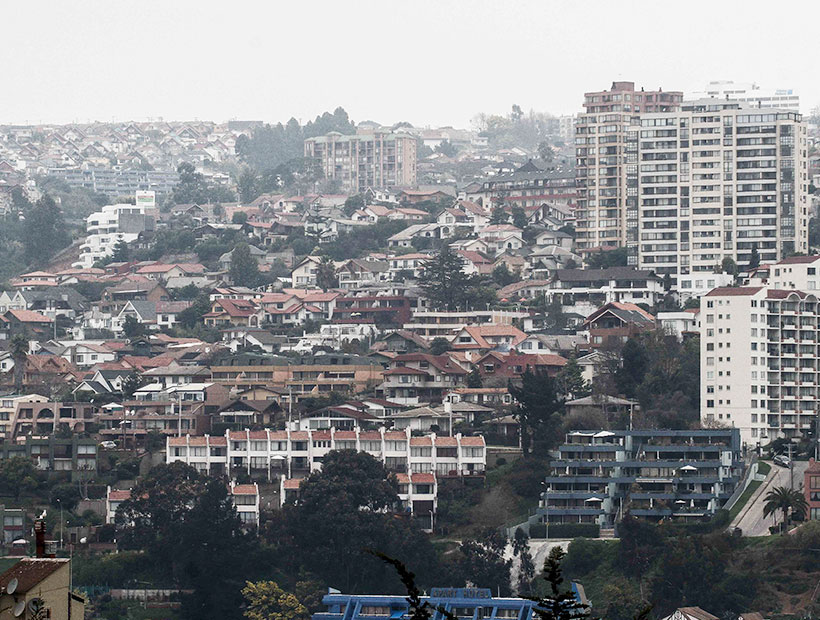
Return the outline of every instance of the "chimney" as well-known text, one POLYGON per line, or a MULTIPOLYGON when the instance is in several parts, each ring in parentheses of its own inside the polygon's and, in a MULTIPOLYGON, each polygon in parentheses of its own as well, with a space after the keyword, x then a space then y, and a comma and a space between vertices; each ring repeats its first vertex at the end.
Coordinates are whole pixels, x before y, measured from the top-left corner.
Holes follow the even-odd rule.
POLYGON ((45 523, 42 519, 38 519, 35 523, 34 527, 35 533, 35 558, 56 558, 56 541, 45 541, 45 523))
POLYGON ((45 557, 45 523, 41 520, 37 520, 34 525, 36 546, 35 553, 35 557, 40 558, 45 557))

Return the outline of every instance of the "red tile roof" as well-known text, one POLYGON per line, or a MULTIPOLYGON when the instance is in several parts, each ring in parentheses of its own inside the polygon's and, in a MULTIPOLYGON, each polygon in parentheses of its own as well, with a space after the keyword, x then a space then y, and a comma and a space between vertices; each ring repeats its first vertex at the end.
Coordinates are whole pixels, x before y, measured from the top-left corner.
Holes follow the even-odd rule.
POLYGON ((20 310, 14 309, 7 312, 18 320, 18 321, 26 323, 51 323, 52 319, 37 312, 26 310, 20 310))
POLYGON ((425 483, 430 484, 435 483, 435 475, 431 473, 412 473, 412 483, 425 483))
POLYGON ((706 295, 707 297, 728 296, 751 296, 757 293, 765 287, 720 287, 709 291, 706 295))
POLYGON ((108 494, 108 501, 123 501, 131 499, 131 490, 120 490, 112 489, 108 494))
POLYGON ((485 446, 485 441, 483 436, 467 436, 461 438, 461 446, 485 446))
POLYGON ((820 255, 815 255, 811 256, 795 256, 787 257, 776 263, 776 265, 795 264, 800 264, 813 263, 820 260, 820 255))
POLYGON ((232 492, 233 495, 258 495, 258 490, 257 485, 253 484, 240 484, 233 487, 232 492))

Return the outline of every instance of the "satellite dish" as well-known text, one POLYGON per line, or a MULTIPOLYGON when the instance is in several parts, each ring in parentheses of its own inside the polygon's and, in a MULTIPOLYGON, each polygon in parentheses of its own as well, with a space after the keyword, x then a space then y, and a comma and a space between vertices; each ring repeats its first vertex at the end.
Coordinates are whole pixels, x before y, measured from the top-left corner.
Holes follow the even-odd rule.
POLYGON ((16 578, 12 578, 9 582, 6 587, 6 593, 10 595, 14 593, 16 590, 18 586, 18 579, 16 578))
POLYGON ((23 614, 25 610, 26 604, 25 600, 19 600, 15 605, 13 609, 13 617, 19 617, 23 614))

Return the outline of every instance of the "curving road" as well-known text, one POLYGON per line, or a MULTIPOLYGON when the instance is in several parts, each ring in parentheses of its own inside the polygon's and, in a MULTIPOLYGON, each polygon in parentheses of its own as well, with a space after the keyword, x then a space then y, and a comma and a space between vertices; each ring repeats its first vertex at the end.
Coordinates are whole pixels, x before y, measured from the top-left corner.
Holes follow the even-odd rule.
MULTIPOLYGON (((790 469, 777 466, 769 462, 772 467, 766 479, 757 490, 748 503, 732 522, 731 527, 739 527, 742 531, 743 536, 770 536, 769 527, 775 524, 774 515, 764 518, 763 514, 764 498, 770 489, 782 486, 789 487, 789 479, 790 469)), ((795 461, 793 469, 793 485, 795 489, 802 489, 803 483, 803 475, 808 465, 808 461, 795 461)), ((778 512, 777 519, 781 519, 782 515, 778 512)))

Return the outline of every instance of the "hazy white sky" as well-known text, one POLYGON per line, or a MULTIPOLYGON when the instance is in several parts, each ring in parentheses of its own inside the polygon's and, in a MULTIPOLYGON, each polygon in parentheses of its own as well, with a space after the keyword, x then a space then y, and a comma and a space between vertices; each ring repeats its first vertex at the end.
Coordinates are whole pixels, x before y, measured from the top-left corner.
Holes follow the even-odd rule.
POLYGON ((507 113, 512 105, 560 114, 579 110, 584 91, 608 88, 613 80, 630 80, 648 88, 699 90, 711 79, 754 81, 764 87, 797 89, 804 112, 820 103, 817 61, 820 45, 813 29, 820 14, 820 2, 699 0, 670 1, 584 0, 573 1, 393 0, 318 1, 102 0, 4 0, 0 9, 0 62, 4 77, 0 95, 0 123, 167 119, 256 119, 285 122, 291 115, 304 121, 341 104, 355 121, 370 119, 387 124, 404 120, 416 125, 466 125, 477 112, 507 113))

